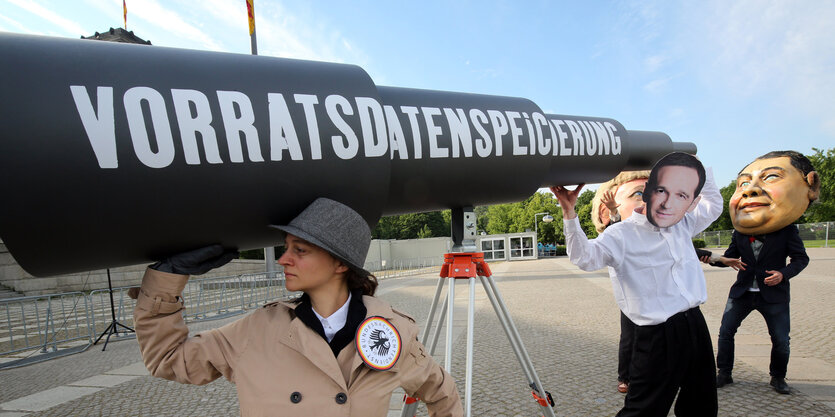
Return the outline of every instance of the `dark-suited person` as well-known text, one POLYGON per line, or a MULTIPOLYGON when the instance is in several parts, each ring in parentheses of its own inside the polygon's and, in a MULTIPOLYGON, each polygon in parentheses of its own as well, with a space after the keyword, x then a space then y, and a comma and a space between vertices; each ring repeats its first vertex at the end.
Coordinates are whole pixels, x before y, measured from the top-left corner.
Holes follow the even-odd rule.
POLYGON ((771 384, 778 393, 789 394, 790 389, 785 380, 790 351, 789 341, 790 323, 790 292, 789 279, 801 272, 807 265, 809 260, 797 228, 793 224, 819 195, 820 180, 810 161, 800 153, 792 151, 774 151, 761 156, 741 170, 738 176, 736 190, 729 202, 730 216, 735 229, 731 243, 723 256, 730 258, 740 258, 744 267, 740 268, 735 282, 731 287, 719 333, 717 360, 717 387, 733 383, 732 375, 734 356, 734 336, 741 323, 753 310, 757 310, 765 320, 772 343, 770 367, 771 384))

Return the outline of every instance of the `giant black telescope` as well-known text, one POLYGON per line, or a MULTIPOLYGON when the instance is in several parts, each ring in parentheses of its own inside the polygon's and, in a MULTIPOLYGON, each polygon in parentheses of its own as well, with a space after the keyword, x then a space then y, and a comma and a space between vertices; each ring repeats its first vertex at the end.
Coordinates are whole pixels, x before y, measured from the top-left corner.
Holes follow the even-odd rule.
POLYGON ((519 201, 546 185, 604 182, 625 169, 647 169, 662 156, 672 151, 697 152, 693 143, 672 141, 665 133, 628 130, 614 119, 546 114, 532 101, 522 98, 378 86, 359 66, 247 55, 0 33, 0 196, 0 236, 20 265, 33 275, 43 276, 154 261, 171 254, 215 243, 242 250, 278 244, 279 232, 268 225, 285 224, 317 197, 328 197, 350 205, 372 225, 383 215, 519 201))

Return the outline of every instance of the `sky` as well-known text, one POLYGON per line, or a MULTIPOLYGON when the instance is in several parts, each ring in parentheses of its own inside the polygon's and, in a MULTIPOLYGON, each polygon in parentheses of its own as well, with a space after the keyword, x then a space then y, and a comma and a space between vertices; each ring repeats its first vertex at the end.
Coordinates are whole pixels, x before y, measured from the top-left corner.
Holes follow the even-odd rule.
MULTIPOLYGON (((256 30, 259 55, 354 64, 363 68, 378 85, 529 98, 547 113, 613 118, 630 130, 663 131, 675 141, 695 142, 701 161, 713 168, 719 186, 727 185, 746 164, 767 151, 792 149, 809 155, 815 149, 835 148, 835 37, 830 26, 835 19, 835 0, 637 1, 409 1, 295 1, 255 0, 256 30)), ((250 45, 245 0, 127 0, 127 29, 158 46, 250 54, 250 45)), ((121 0, 0 0, 0 31, 77 38, 124 25, 121 0)))

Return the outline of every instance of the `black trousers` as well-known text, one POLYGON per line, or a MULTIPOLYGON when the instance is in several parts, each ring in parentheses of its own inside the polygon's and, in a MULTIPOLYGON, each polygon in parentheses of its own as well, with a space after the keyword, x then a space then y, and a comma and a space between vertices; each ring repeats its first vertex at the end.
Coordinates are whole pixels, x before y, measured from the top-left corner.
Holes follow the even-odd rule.
POLYGON ((618 382, 628 382, 631 380, 629 372, 634 348, 635 330, 636 326, 622 311, 620 314, 620 327, 621 331, 619 343, 618 356, 618 382))
POLYGON ((667 416, 675 399, 675 416, 716 416, 718 412, 716 381, 716 370, 711 339, 703 316, 699 308, 694 308, 674 315, 661 324, 648 326, 635 326, 635 343, 630 370, 630 386, 622 408, 616 416, 667 416))

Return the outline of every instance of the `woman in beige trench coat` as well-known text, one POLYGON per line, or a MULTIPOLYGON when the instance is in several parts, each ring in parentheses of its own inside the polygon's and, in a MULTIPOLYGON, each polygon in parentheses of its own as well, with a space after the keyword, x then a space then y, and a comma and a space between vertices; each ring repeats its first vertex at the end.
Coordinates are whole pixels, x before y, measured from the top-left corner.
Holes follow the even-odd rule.
POLYGON ((417 340, 417 328, 413 319, 373 296, 377 283, 375 278, 362 268, 370 243, 370 230, 361 216, 345 205, 320 197, 286 226, 276 226, 286 233, 286 251, 278 261, 284 268, 287 290, 304 292, 301 298, 288 302, 274 302, 237 321, 190 338, 181 313, 183 302, 181 295, 190 274, 201 274, 226 263, 236 255, 217 245, 178 255, 150 266, 146 271, 140 290, 136 291, 135 328, 143 359, 152 375, 184 383, 205 384, 223 376, 237 385, 241 416, 386 416, 393 389, 399 387, 425 402, 431 416, 462 416, 463 410, 453 378, 438 365, 417 340))

